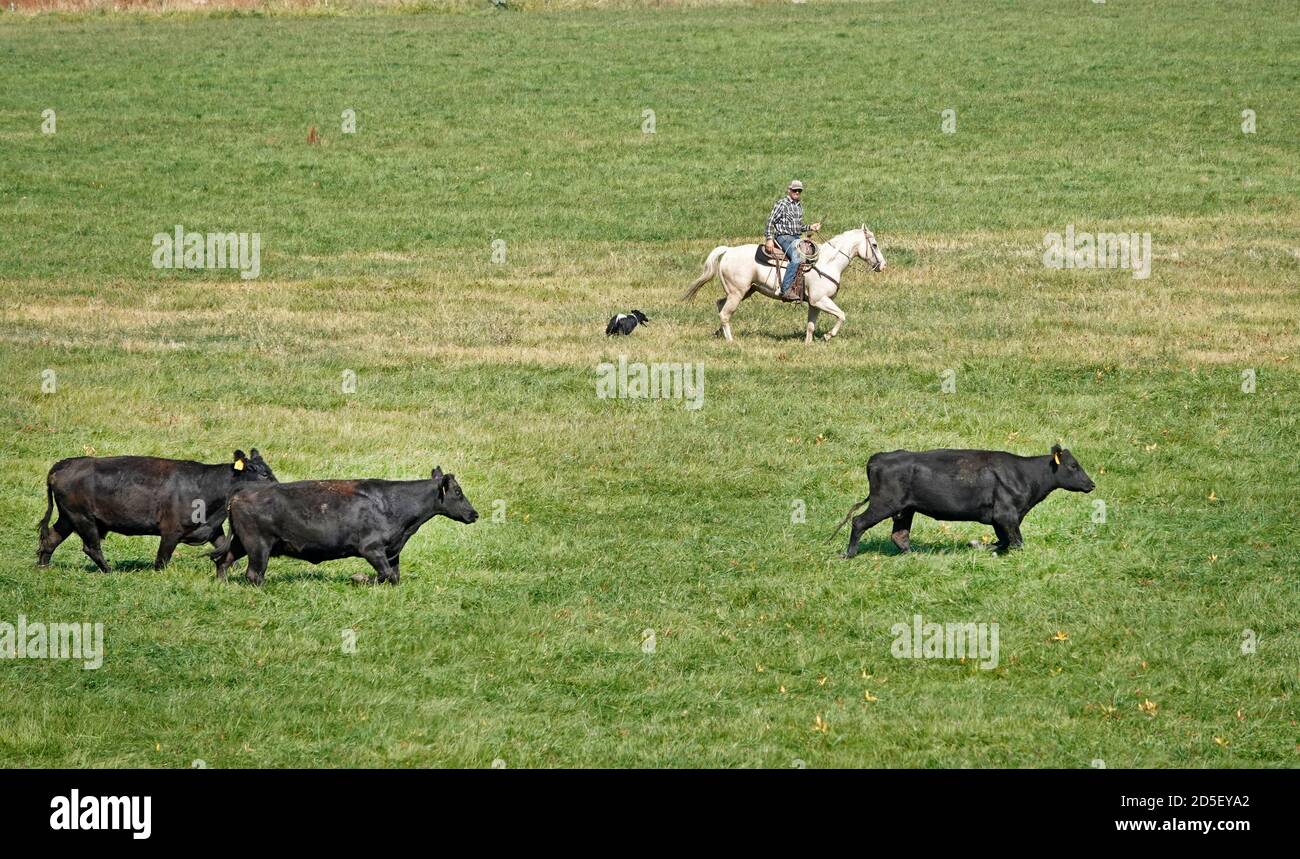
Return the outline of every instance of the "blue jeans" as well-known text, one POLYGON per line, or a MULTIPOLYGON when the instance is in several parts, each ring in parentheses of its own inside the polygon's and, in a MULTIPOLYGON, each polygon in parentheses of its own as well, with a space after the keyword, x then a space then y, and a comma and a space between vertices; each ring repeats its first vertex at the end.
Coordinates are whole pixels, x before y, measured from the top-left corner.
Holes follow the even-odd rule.
POLYGON ((799 264, 804 260, 797 250, 798 236, 783 235, 775 237, 776 242, 786 254, 788 261, 780 289, 782 294, 788 292, 793 285, 799 264))

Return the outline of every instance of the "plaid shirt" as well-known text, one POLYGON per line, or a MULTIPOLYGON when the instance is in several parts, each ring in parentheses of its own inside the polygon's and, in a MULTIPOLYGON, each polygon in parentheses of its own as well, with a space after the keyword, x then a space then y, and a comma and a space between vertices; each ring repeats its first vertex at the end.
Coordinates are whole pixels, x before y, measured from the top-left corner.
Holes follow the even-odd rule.
POLYGON ((809 230, 803 223, 803 212, 801 203, 792 199, 787 193, 777 201, 767 222, 765 229, 765 238, 772 238, 783 235, 800 236, 809 230))

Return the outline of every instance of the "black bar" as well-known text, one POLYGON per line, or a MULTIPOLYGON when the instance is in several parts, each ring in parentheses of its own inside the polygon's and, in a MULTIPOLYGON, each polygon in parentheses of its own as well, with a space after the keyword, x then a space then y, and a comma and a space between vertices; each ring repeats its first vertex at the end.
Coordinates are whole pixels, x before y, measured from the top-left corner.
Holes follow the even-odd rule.
POLYGON ((1261 835, 1274 839, 1295 829, 1290 816, 1296 775, 1286 770, 1093 770, 643 771, 409 770, 387 771, 272 771, 199 769, 195 770, 6 770, 0 794, 6 833, 56 845, 72 841, 87 845, 109 842, 125 849, 201 845, 206 849, 277 844, 338 848, 350 844, 373 846, 373 837, 421 839, 436 833, 476 833, 498 845, 566 832, 585 842, 603 831, 626 840, 631 826, 653 842, 698 830, 725 831, 735 845, 771 846, 771 839, 832 829, 841 836, 860 831, 864 845, 891 836, 921 837, 925 844, 978 845, 1182 844, 1194 838, 1219 848, 1261 835), (82 804, 89 797, 149 797, 149 838, 134 839, 128 822, 119 830, 52 829, 58 796, 70 802, 74 788, 82 804), (1180 821, 1243 824, 1247 829, 1199 831, 1162 829, 1168 820, 1177 828, 1180 821), (1117 821, 1154 821, 1156 831, 1119 831, 1117 821))

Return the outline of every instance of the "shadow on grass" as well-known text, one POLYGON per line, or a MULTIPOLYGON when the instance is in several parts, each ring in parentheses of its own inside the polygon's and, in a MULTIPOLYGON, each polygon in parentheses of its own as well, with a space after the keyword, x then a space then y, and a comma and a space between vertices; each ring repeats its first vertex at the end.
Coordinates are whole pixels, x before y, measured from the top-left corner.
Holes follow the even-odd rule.
MULTIPOLYGON (((107 558, 110 568, 108 575, 120 573, 132 573, 144 571, 153 571, 153 559, 139 559, 117 560, 107 558)), ((62 565, 64 569, 73 568, 78 569, 82 572, 93 574, 102 574, 98 567, 88 559, 78 562, 73 562, 62 565)), ((51 564, 45 568, 37 567, 52 572, 61 568, 57 560, 52 560, 51 564)))
MULTIPOLYGON (((153 571, 155 556, 115 559, 108 551, 104 551, 104 555, 110 567, 110 573, 126 573, 148 571, 153 571)), ((66 566, 79 566, 82 571, 99 573, 98 567, 86 557, 79 546, 75 546, 75 553, 81 556, 80 560, 62 558, 66 566)), ((179 562, 189 559, 187 555, 176 554, 163 572, 174 569, 179 562)), ((49 570, 59 567, 60 556, 57 555, 51 559, 49 570)), ((206 555, 206 549, 197 557, 201 558, 206 555)), ((66 553, 71 556, 73 552, 66 553)))
MULTIPOLYGON (((921 555, 949 555, 968 552, 991 553, 991 544, 973 547, 966 541, 940 542, 920 542, 913 540, 910 554, 921 555)), ((859 553, 852 561, 869 554, 896 556, 904 555, 887 536, 875 538, 864 538, 859 544, 859 553)))
MULTIPOLYGON (((760 337, 771 341, 782 342, 787 342, 796 341, 802 343, 805 338, 805 330, 801 329, 787 334, 781 334, 770 331, 755 331, 749 336, 760 337)), ((814 337, 814 343, 820 342, 825 343, 826 341, 822 337, 822 331, 818 331, 814 337)), ((733 325, 733 334, 739 338, 740 334, 737 334, 733 325)))
MULTIPOLYGON (((129 572, 152 571, 154 564, 153 559, 129 559, 116 562, 110 560, 109 562, 113 572, 129 572)), ((85 568, 92 571, 98 570, 92 563, 85 568)))
POLYGON ((317 567, 290 567, 279 571, 272 563, 266 571, 262 586, 253 585, 248 579, 246 566, 242 566, 237 570, 233 568, 228 571, 226 585, 260 588, 264 588, 273 584, 290 584, 300 582, 310 582, 332 584, 352 584, 348 574, 344 574, 337 570, 317 567))

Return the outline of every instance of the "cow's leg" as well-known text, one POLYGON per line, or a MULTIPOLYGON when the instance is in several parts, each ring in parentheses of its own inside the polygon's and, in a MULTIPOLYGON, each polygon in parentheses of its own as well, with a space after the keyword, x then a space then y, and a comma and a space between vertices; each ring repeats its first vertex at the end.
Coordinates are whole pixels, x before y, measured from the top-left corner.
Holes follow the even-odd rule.
POLYGON ((251 545, 244 546, 248 556, 246 575, 249 582, 259 586, 263 584, 270 555, 270 547, 259 540, 251 545))
POLYGON ((1020 517, 1019 513, 1013 504, 1005 500, 1001 501, 995 500, 992 519, 999 541, 994 550, 1000 553, 1018 547, 1022 544, 1019 528, 1020 517))
POLYGON ((169 564, 175 549, 180 540, 180 533, 177 531, 162 534, 154 565, 154 570, 162 570, 169 564))
MULTIPOLYGON (((214 558, 217 568, 216 572, 219 580, 226 580, 228 571, 239 559, 245 556, 246 552, 241 541, 232 531, 223 552, 219 555, 214 551, 214 558)), ((221 550, 221 537, 214 539, 214 545, 217 550, 221 550)))
POLYGON ((1023 547, 1023 539, 1020 530, 1020 523, 1018 519, 1014 523, 1009 526, 1010 548, 1017 549, 1023 547))
POLYGON ((49 566, 52 553, 75 530, 71 522, 61 513, 59 518, 51 528, 41 536, 38 552, 38 565, 44 567, 49 566))
POLYGON ((381 547, 368 548, 361 551, 362 557, 370 563, 376 572, 378 583, 398 584, 398 575, 391 567, 386 554, 381 547))
POLYGON ((897 514, 893 518, 893 531, 890 538, 900 550, 905 553, 910 551, 910 530, 912 523, 914 511, 910 508, 897 514))
POLYGON ((82 514, 69 515, 70 522, 73 529, 82 540, 83 552, 96 564, 100 571, 106 573, 110 572, 110 567, 104 558, 101 549, 101 533, 96 522, 89 516, 82 514))
POLYGON ((180 540, 182 529, 177 511, 169 507, 162 510, 158 521, 161 539, 155 559, 154 570, 162 570, 167 566, 176 547, 180 540))
POLYGON ((74 520, 74 527, 83 544, 83 552, 97 565, 101 572, 108 573, 111 569, 104 557, 101 550, 101 534, 96 523, 85 518, 81 517, 74 520))
POLYGON ((393 584, 398 584, 400 581, 400 556, 396 554, 387 559, 387 561, 391 570, 391 580, 393 584))
MULTIPOLYGON (((212 531, 208 541, 213 547, 209 554, 216 567, 218 578, 224 580, 226 571, 223 567, 228 551, 224 547, 225 536, 222 528, 218 527, 212 531)), ((233 531, 229 542, 234 543, 233 531)))
POLYGON ((873 501, 868 504, 868 509, 852 520, 852 528, 849 543, 841 558, 852 558, 858 553, 860 540, 863 533, 880 522, 894 515, 893 510, 873 501))
POLYGON ((833 316, 836 320, 831 329, 824 336, 824 340, 829 340, 838 335, 840 329, 846 318, 845 313, 827 296, 816 302, 815 306, 821 310, 825 311, 833 316))
POLYGON ((805 344, 811 344, 813 341, 816 324, 820 314, 820 310, 815 306, 810 304, 808 308, 808 313, 806 327, 805 344))
POLYGON ((993 551, 998 553, 1006 551, 1010 545, 1010 536, 1005 526, 1000 522, 994 522, 993 525, 998 541, 993 547, 993 551))

